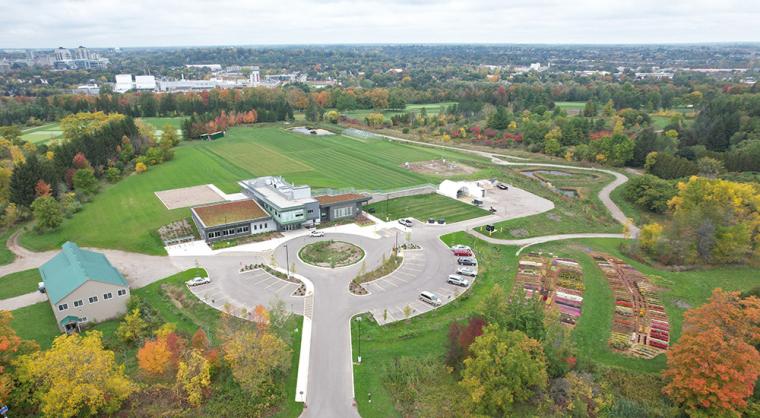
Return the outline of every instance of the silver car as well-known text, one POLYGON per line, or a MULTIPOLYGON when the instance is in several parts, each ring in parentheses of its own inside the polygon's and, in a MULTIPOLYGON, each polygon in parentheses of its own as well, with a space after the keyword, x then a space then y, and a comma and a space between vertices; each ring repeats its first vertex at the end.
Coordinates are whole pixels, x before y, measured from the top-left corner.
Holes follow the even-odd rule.
POLYGON ((207 277, 196 277, 186 282, 187 286, 196 286, 210 283, 211 279, 207 277))
POLYGON ((442 305, 442 302, 440 298, 435 294, 431 292, 427 291, 422 291, 419 296, 419 299, 424 302, 437 307, 438 306, 442 305))
POLYGON ((461 267, 457 269, 457 273, 460 275, 474 277, 478 276, 477 275, 477 270, 473 268, 469 267, 461 267))
POLYGON ((446 281, 450 284, 463 287, 468 287, 469 285, 469 281, 463 277, 459 275, 449 275, 446 281))

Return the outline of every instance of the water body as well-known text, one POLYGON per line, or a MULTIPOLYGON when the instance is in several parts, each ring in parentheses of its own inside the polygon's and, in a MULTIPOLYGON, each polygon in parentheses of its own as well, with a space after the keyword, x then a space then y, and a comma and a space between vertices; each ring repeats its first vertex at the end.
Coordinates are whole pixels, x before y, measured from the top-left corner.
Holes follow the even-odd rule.
POLYGON ((525 171, 520 171, 520 173, 527 176, 531 178, 538 179, 537 174, 542 175, 550 175, 568 177, 575 175, 564 171, 551 170, 529 170, 525 171))

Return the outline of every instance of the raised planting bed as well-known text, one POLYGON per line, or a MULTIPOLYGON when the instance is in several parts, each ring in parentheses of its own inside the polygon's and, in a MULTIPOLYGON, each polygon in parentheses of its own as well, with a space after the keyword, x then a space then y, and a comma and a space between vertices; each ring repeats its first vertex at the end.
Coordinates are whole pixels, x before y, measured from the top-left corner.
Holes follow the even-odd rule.
POLYGON ((359 247, 351 243, 340 241, 328 240, 326 241, 321 241, 309 244, 301 248, 298 255, 303 262, 320 267, 332 268, 341 267, 352 265, 364 258, 364 251, 359 247))
POLYGON ((670 328, 666 314, 658 295, 657 289, 645 276, 623 261, 604 254, 596 254, 592 256, 599 267, 603 271, 615 298, 615 304, 612 327, 613 331, 608 341, 609 346, 613 349, 627 355, 649 359, 661 354, 668 349, 670 337, 670 328), (628 336, 627 342, 623 343, 622 336, 628 336))
POLYGON ((583 300, 583 273, 579 263, 574 260, 533 253, 529 253, 520 258, 518 265, 518 270, 515 280, 515 291, 522 290, 528 298, 539 297, 544 301, 547 307, 553 306, 560 314, 560 322, 573 326, 581 315, 583 300))

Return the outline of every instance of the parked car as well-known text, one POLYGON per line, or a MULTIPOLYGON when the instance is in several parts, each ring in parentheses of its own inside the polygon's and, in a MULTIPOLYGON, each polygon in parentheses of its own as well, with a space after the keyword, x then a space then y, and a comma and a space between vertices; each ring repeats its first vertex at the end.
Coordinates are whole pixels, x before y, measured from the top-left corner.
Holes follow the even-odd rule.
POLYGON ((457 260, 459 265, 468 266, 476 266, 477 264, 477 260, 473 257, 461 257, 457 260))
POLYGON ((312 237, 322 237, 326 234, 323 231, 315 229, 312 229, 309 234, 312 237))
POLYGON ((483 205, 483 201, 479 199, 473 199, 472 202, 473 205, 479 206, 483 205))
POLYGON ((445 222, 445 218, 439 218, 438 220, 438 224, 445 224, 446 220, 445 222))
POLYGON ((430 224, 435 224, 435 222, 436 222, 434 218, 428 218, 427 223, 430 224))
POLYGON ((442 305, 442 301, 441 300, 438 296, 431 292, 427 291, 422 291, 419 296, 419 299, 424 302, 434 306, 438 306, 442 305))
POLYGON ((43 294, 46 293, 46 290, 44 282, 38 282, 38 291, 43 294))
POLYGON ((465 276, 473 277, 473 278, 477 276, 477 270, 473 268, 469 267, 461 267, 457 269, 457 274, 465 276))
POLYGON ((196 277, 192 279, 187 281, 186 284, 189 286, 196 286, 210 283, 211 279, 207 277, 196 277))
POLYGON ((471 249, 469 246, 458 244, 451 246, 451 249, 454 250, 461 249, 465 249, 469 250, 471 249))
POLYGON ((501 190, 508 190, 508 186, 502 183, 500 183, 495 186, 501 190))
POLYGON ((413 223, 412 223, 411 219, 405 218, 403 218, 398 221, 401 225, 408 227, 412 227, 413 223))
POLYGON ((367 212, 373 214, 376 212, 376 208, 374 207, 369 207, 368 209, 367 207, 367 212))
POLYGON ((455 286, 468 287, 469 285, 469 281, 463 277, 459 275, 458 275, 453 274, 448 276, 447 281, 450 284, 457 285, 455 286))
POLYGON ((460 257, 469 257, 473 256, 473 252, 468 248, 466 249, 454 249, 453 252, 454 255, 460 257))

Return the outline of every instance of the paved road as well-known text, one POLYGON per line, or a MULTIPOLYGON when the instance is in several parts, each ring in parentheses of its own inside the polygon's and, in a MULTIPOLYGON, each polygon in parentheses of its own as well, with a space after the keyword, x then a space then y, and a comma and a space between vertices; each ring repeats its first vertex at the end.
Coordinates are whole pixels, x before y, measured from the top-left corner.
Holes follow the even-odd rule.
MULTIPOLYGON (((467 231, 491 243, 524 246, 557 240, 593 237, 608 237, 621 238, 623 234, 580 234, 554 235, 516 240, 496 240, 472 230, 484 224, 540 213, 552 209, 553 203, 516 188, 511 188, 508 192, 495 191, 489 194, 492 201, 486 202, 498 208, 496 214, 447 225, 425 225, 418 222, 410 229, 395 226, 380 231, 379 237, 349 234, 327 234, 323 239, 345 240, 360 246, 367 252, 364 260, 352 266, 336 269, 320 268, 303 263, 296 255, 303 245, 320 239, 300 236, 287 241, 273 251, 251 252, 226 252, 222 254, 193 257, 158 257, 112 250, 102 250, 115 266, 124 272, 133 287, 141 287, 174 273, 198 265, 207 268, 213 283, 192 289, 198 297, 218 309, 231 306, 239 312, 252 310, 257 304, 269 305, 274 299, 281 299, 292 312, 309 316, 312 320, 312 330, 309 348, 308 387, 303 417, 345 417, 358 416, 354 402, 350 326, 351 317, 369 311, 381 324, 404 319, 404 307, 410 306, 412 316, 434 309, 416 299, 421 290, 436 291, 446 304, 458 297, 464 290, 447 284, 446 277, 456 269, 455 258, 438 237, 451 232, 467 231), (422 246, 422 251, 406 251, 404 263, 397 271, 367 286, 371 293, 365 296, 351 295, 348 284, 363 267, 367 272, 378 266, 398 240, 404 241, 411 231, 411 241, 422 246), (304 298, 292 295, 297 285, 279 279, 259 270, 240 274, 240 267, 248 264, 273 263, 281 267, 295 265, 295 271, 313 283, 313 295, 304 298)), ((553 164, 504 161, 501 156, 491 153, 422 143, 427 146, 434 146, 486 156, 496 165, 528 165, 605 172, 616 178, 599 192, 599 198, 618 222, 625 224, 627 220, 622 212, 610 198, 610 192, 628 180, 625 175, 609 170, 553 164)), ((16 234, 9 239, 8 246, 17 256, 16 262, 0 267, 0 275, 38 267, 57 252, 34 253, 19 247, 16 234)), ((0 301, 0 309, 14 309, 23 305, 35 303, 41 296, 31 293, 16 298, 0 301)), ((632 235, 638 234, 638 228, 631 226, 632 235)), ((393 139, 413 143, 417 141, 389 137, 393 139)))

